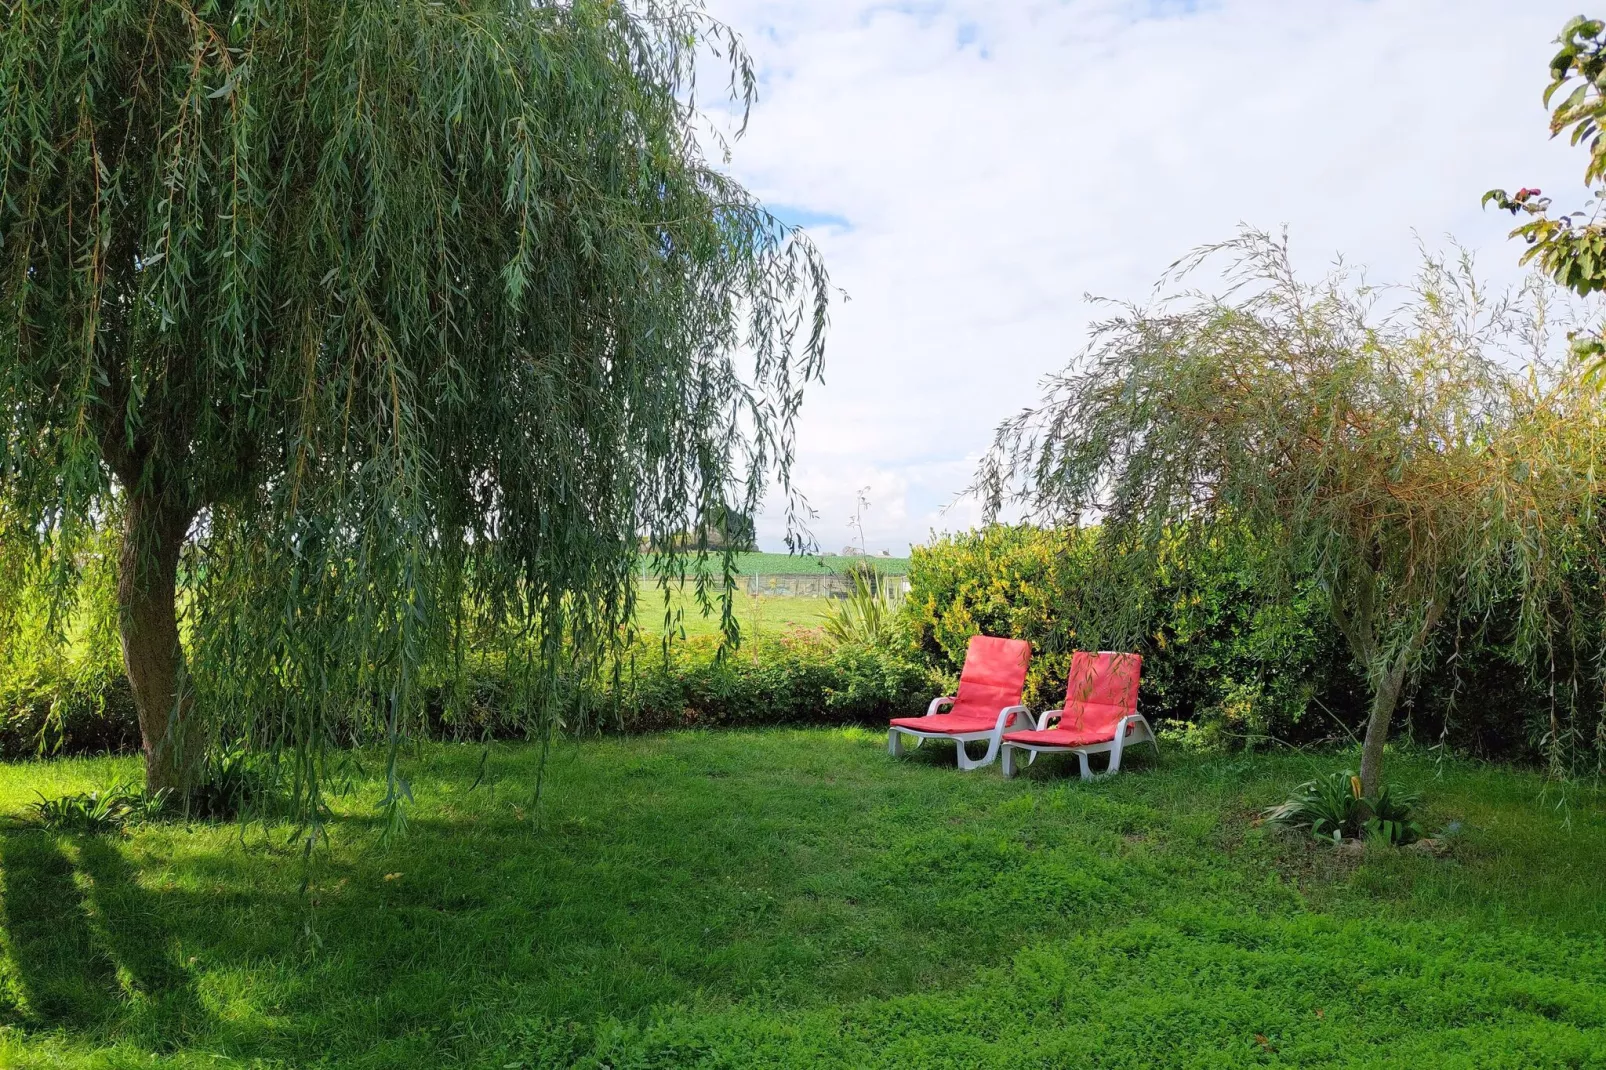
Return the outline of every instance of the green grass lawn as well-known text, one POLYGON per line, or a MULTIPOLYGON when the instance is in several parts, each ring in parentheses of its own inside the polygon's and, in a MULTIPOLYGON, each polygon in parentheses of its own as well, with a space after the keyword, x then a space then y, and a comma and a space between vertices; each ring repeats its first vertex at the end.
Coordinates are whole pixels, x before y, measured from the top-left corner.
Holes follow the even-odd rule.
POLYGON ((720 1067, 1229 1066, 1578 1067, 1606 1065, 1606 827, 1599 794, 1577 789, 1564 810, 1531 774, 1394 757, 1393 778, 1426 787, 1429 826, 1459 819, 1466 828, 1448 859, 1385 851, 1355 859, 1257 827, 1253 816, 1311 770, 1307 756, 1201 757, 1172 748, 1113 779, 1084 784, 1041 762, 1021 780, 957 772, 943 751, 889 760, 881 733, 848 729, 674 734, 565 744, 554 752, 539 829, 530 797, 537 757, 530 746, 493 747, 490 782, 472 790, 482 751, 472 746, 424 746, 408 764, 417 803, 408 836, 382 848, 369 815, 378 785, 363 779, 301 890, 304 871, 284 829, 165 825, 117 838, 62 837, 24 828, 17 816, 35 792, 88 788, 135 772, 127 759, 0 765, 0 902, 4 909, 0 1067, 720 1067))

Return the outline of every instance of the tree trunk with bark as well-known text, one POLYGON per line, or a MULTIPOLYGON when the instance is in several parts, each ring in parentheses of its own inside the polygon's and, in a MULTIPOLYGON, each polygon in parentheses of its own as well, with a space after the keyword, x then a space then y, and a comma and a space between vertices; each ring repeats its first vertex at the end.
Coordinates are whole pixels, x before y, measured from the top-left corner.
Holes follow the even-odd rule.
POLYGON ((1405 676, 1406 662, 1403 654, 1386 672, 1383 680, 1376 685, 1363 741, 1360 774, 1363 795, 1373 797, 1380 785, 1384 749, 1405 676))
POLYGON ((1373 683, 1373 699, 1362 747, 1362 759, 1359 773, 1363 796, 1374 797, 1382 785, 1381 775, 1384 752, 1392 721, 1408 672, 1419 657, 1442 612, 1442 605, 1436 600, 1425 605, 1418 629, 1405 639, 1403 648, 1393 651, 1380 648, 1371 630, 1371 622, 1366 623, 1365 647, 1373 659, 1388 659, 1382 667, 1363 662, 1373 683))
POLYGON ((131 491, 125 499, 126 512, 118 575, 119 624, 125 668, 131 685, 140 724, 148 790, 166 789, 182 792, 190 785, 204 743, 190 716, 191 706, 177 621, 177 570, 180 553, 194 513, 163 501, 159 495, 131 491))

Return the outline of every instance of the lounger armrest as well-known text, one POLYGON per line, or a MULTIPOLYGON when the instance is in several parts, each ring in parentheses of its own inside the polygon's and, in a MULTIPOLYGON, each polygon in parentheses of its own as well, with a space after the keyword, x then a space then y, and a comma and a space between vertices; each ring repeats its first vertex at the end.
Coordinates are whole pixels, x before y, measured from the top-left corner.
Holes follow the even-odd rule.
POLYGON ((1016 705, 1001 709, 994 730, 1001 733, 1008 725, 1007 723, 1011 717, 1018 714, 1024 718, 1028 730, 1035 730, 1036 722, 1029 708, 1023 705, 1016 705))
POLYGON ((944 704, 952 705, 957 699, 953 696, 942 696, 932 700, 925 716, 936 716, 940 711, 940 707, 944 704))
POLYGON ((1044 731, 1048 730, 1053 722, 1060 720, 1063 716, 1063 710, 1057 709, 1047 711, 1038 719, 1037 730, 1044 731))
POLYGON ((1115 734, 1115 742, 1121 743, 1126 741, 1128 732, 1133 729, 1141 729, 1135 735, 1133 742, 1140 742, 1154 739, 1152 730, 1143 715, 1135 713, 1123 717, 1117 724, 1115 734))
POLYGON ((1152 730, 1145 718, 1140 714, 1134 713, 1121 718, 1116 727, 1111 751, 1112 757, 1111 771, 1118 768, 1121 755, 1126 745, 1147 742, 1153 744, 1158 751, 1158 746, 1152 730))

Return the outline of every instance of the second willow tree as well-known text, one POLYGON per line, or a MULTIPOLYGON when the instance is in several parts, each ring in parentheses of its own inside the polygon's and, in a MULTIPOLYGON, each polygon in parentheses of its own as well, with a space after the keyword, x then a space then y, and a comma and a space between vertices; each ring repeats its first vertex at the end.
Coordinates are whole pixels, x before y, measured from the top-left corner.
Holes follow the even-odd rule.
MULTIPOLYGON (((1414 286, 1393 292, 1381 310, 1379 291, 1337 274, 1310 284, 1297 278, 1283 242, 1252 231, 1183 264, 1226 263, 1227 297, 1186 293, 1100 324, 1091 350, 1052 382, 1043 403, 1002 425, 977 485, 994 513, 1011 501, 1042 517, 1096 527, 1092 577, 1071 608, 1081 642, 1140 647, 1148 638, 1151 592, 1169 557, 1194 558, 1237 530, 1249 534, 1263 551, 1258 596, 1276 601, 1305 583, 1318 592, 1371 689, 1359 774, 1366 797, 1380 789, 1385 745, 1412 676, 1439 650, 1448 656, 1455 634, 1484 629, 1496 605, 1520 605, 1510 642, 1516 670, 1553 671, 1558 648, 1581 649, 1593 641, 1606 569, 1606 538, 1598 521, 1599 473, 1606 472, 1606 418, 1575 363, 1551 361, 1546 337, 1552 309, 1542 285, 1505 298, 1483 293, 1466 264, 1429 259, 1414 286)), ((1573 742, 1563 708, 1553 703, 1546 748, 1561 767, 1573 742)), ((1582 742, 1606 754, 1606 739, 1582 742)))

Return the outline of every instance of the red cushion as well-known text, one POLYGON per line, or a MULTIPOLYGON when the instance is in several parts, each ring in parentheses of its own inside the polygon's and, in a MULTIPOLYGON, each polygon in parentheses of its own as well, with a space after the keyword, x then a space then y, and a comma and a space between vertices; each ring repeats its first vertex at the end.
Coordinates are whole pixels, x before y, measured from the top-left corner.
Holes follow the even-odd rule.
POLYGON ((890 726, 907 728, 922 732, 947 733, 991 732, 997 727, 997 713, 990 717, 970 716, 956 716, 941 714, 929 717, 906 717, 891 720, 890 726))
POLYGON ((1112 741, 1114 737, 1113 725, 1109 732, 1091 730, 1061 729, 1056 726, 1047 730, 1005 733, 1003 741, 1038 746, 1071 747, 1085 746, 1112 741))
MULTIPOLYGON (((1092 737, 1088 742, 1098 742, 1114 738, 1115 727, 1122 718, 1136 712, 1137 696, 1142 660, 1139 655, 1110 652, 1094 653, 1079 651, 1073 654, 1067 689, 1067 698, 1062 717, 1052 731, 1064 731, 1092 737)), ((1066 743, 1061 745, 1084 745, 1077 743, 1066 743)))
POLYGON ((949 713, 954 716, 985 716, 994 724, 1001 709, 1020 704, 1031 652, 1030 644, 1026 641, 978 635, 970 639, 955 702, 949 713))
MULTIPOLYGON (((1030 644, 1026 641, 977 635, 970 639, 958 689, 952 707, 945 713, 930 717, 893 718, 890 725, 923 731, 949 733, 991 731, 996 727, 998 715, 1004 708, 1020 705, 1031 652, 1030 644)), ((1011 715, 1005 727, 1014 724, 1017 716, 1011 715)))

